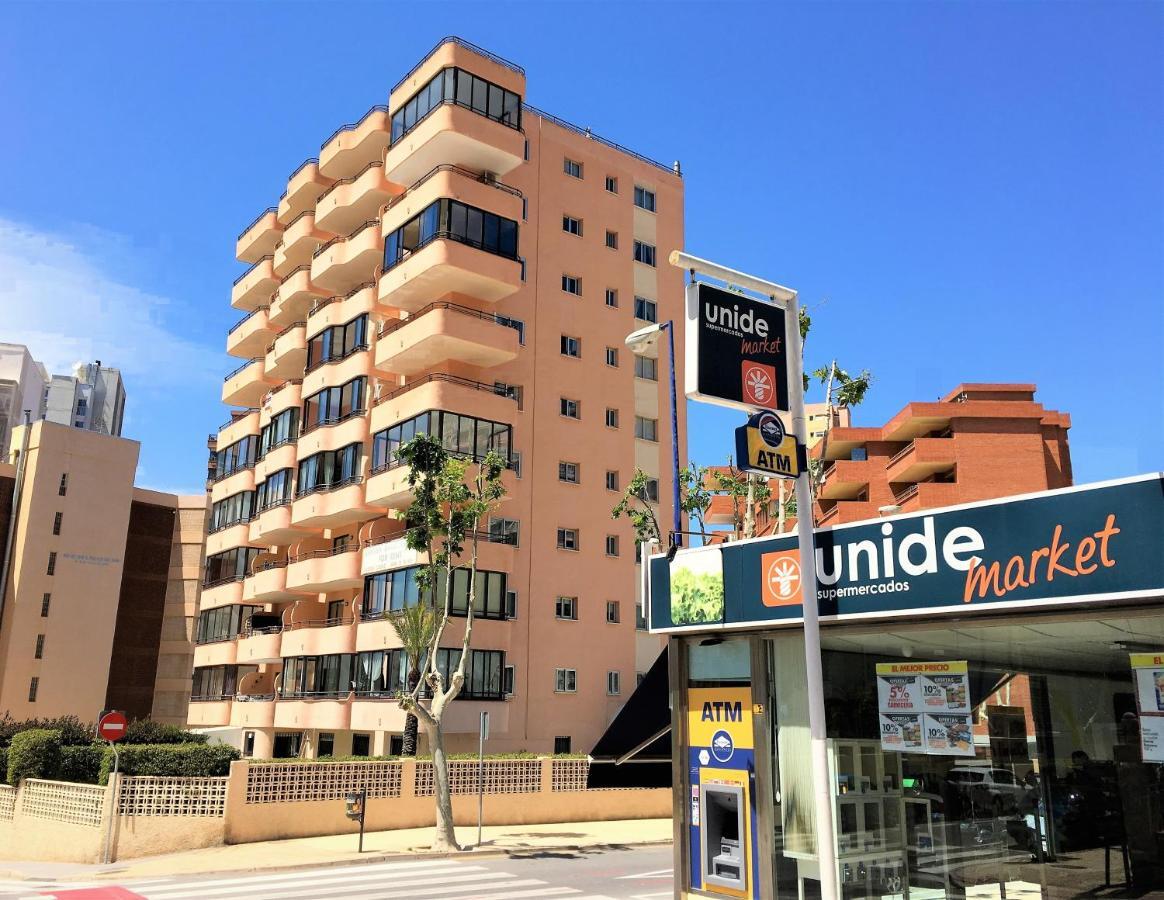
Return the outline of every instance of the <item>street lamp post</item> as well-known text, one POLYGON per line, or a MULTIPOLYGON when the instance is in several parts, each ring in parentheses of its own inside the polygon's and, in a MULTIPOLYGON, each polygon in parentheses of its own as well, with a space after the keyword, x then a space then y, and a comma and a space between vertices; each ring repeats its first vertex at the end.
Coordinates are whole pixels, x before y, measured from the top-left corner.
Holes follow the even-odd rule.
POLYGON ((668 546, 672 548, 682 546, 682 529, 680 503, 680 479, 676 376, 674 341, 674 327, 672 321, 661 322, 636 330, 626 337, 625 342, 626 346, 633 351, 647 348, 654 344, 657 336, 661 331, 666 331, 668 339, 671 431, 672 441, 672 534, 668 546))

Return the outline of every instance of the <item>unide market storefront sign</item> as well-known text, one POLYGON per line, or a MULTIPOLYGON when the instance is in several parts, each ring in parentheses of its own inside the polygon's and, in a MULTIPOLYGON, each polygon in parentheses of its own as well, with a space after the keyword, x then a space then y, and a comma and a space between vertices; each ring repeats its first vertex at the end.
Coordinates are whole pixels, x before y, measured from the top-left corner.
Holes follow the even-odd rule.
MULTIPOLYGON (((819 614, 823 617, 850 618, 1054 603, 1150 597, 1164 593, 1164 476, 1158 474, 815 530, 819 614)), ((650 627, 652 631, 710 630, 798 621, 801 616, 800 561, 795 534, 681 551, 670 565, 662 555, 650 558, 650 627)))

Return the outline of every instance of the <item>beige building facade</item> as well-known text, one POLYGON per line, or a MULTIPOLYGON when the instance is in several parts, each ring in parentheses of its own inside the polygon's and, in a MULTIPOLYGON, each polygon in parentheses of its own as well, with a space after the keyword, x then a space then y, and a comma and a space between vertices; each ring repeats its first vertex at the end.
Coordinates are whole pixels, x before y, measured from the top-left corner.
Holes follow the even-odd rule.
POLYGON ((180 497, 133 487, 139 447, 137 442, 42 420, 14 429, 8 462, 0 463, 0 537, 11 550, 3 554, 3 602, 0 625, 0 713, 19 719, 74 715, 91 722, 103 708, 117 708, 134 718, 181 724, 185 722, 207 500, 205 496, 180 497))
MULTIPOLYGON (((405 720, 394 699, 405 665, 390 615, 416 599, 416 557, 403 549, 401 517, 411 498, 396 449, 419 431, 440 435, 447 450, 473 460, 493 448, 508 459, 505 502, 483 531, 469 683, 447 719, 451 750, 475 749, 479 712, 489 711, 491 750, 587 751, 658 656, 662 644, 638 627, 636 549, 631 528, 609 514, 637 466, 649 472, 666 521, 671 476, 665 355, 636 358, 623 339, 646 322, 682 319, 682 274, 665 261, 683 242, 683 184, 676 172, 527 105, 523 69, 455 38, 442 42, 356 124, 341 128, 289 176, 283 196, 238 237, 237 256, 251 265, 234 284, 230 303, 244 315, 227 336, 227 352, 246 361, 225 380, 222 399, 233 411, 215 438, 210 520, 189 723, 227 736, 252 757, 385 754, 397 749, 405 720)), ((448 648, 458 648, 466 587, 457 581, 448 648)))

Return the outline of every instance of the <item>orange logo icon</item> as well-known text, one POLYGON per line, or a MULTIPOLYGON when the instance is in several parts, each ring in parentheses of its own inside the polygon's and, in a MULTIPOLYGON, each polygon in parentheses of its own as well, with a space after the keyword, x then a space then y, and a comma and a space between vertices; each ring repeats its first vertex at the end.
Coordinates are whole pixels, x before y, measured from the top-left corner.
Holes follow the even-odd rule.
POLYGON ((774 367, 745 360, 742 364, 742 387, 743 401, 747 404, 763 408, 774 408, 776 404, 775 375, 774 367))
POLYGON ((762 555, 761 568, 763 577, 762 594, 762 601, 765 606, 774 607, 800 605, 802 601, 802 582, 798 550, 766 553, 762 555))

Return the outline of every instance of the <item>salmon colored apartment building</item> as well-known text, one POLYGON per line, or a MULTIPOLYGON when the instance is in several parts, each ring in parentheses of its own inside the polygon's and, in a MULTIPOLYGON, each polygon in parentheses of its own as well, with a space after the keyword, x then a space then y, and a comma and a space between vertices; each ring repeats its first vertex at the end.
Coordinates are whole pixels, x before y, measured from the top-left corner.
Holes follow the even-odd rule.
POLYGON ((0 463, 0 670, 0 713, 19 719, 73 715, 89 723, 105 708, 121 709, 130 717, 181 725, 186 721, 207 503, 206 495, 180 496, 136 488, 133 483, 140 446, 135 441, 43 420, 14 428, 8 461, 0 463))
POLYGON ((818 496, 816 520, 821 527, 900 512, 904 513, 1068 486, 1073 482, 1067 434, 1071 417, 1066 413, 1049 410, 1035 400, 1035 384, 991 384, 969 383, 960 385, 937 402, 911 402, 881 427, 833 427, 826 440, 817 444, 812 453, 819 458, 823 449, 825 470, 818 496))
MULTIPOLYGON (((317 156, 292 171, 278 205, 262 213, 237 239, 237 257, 251 266, 235 281, 230 301, 243 315, 227 336, 227 352, 246 361, 226 379, 221 397, 232 413, 215 437, 209 525, 189 725, 214 730, 256 757, 385 754, 397 750, 405 719, 395 700, 406 666, 389 615, 415 600, 417 556, 403 546, 401 516, 412 498, 395 450, 419 431, 439 435, 448 451, 473 459, 493 448, 507 458, 507 499, 482 529, 472 654, 465 690, 446 717, 450 750, 476 749, 479 712, 490 712, 490 750, 586 751, 597 739, 662 649, 636 622, 638 570, 632 530, 609 514, 637 465, 657 479, 651 496, 671 497, 666 359, 632 354, 623 339, 646 322, 682 318, 682 273, 664 262, 683 243, 683 187, 677 166, 663 166, 527 105, 523 69, 456 38, 445 39, 392 89, 386 103, 326 138, 317 156)), ((467 596, 467 579, 456 580, 444 667, 455 666, 467 596)))

